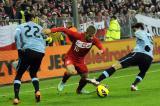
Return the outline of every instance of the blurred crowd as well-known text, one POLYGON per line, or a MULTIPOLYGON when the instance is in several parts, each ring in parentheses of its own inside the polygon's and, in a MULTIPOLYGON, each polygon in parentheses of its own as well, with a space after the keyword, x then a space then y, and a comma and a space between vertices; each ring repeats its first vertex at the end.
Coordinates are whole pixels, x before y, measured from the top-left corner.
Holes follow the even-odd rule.
MULTIPOLYGON (((110 17, 112 16, 116 16, 118 21, 119 22, 121 27, 121 31, 122 35, 128 35, 128 34, 130 30, 128 29, 130 24, 134 23, 135 20, 134 15, 139 13, 145 15, 149 16, 160 17, 160 0, 77 0, 77 4, 80 23, 80 24, 83 23, 91 21, 97 21, 95 22, 105 21, 105 29, 109 28, 110 21, 110 17)), ((21 23, 25 22, 24 13, 25 11, 29 11, 35 15, 35 19, 34 21, 38 23, 40 22, 48 24, 45 26, 53 27, 60 26, 64 25, 63 21, 57 21, 57 19, 64 20, 62 19, 67 19, 71 21, 73 21, 72 16, 73 18, 72 9, 72 0, 0 0, 0 20, 13 20, 11 19, 17 20, 15 19, 21 20, 21 23)))
MULTIPOLYGON (((118 15, 117 16, 121 15, 119 16, 127 15, 130 10, 134 11, 137 13, 145 14, 149 14, 160 15, 160 1, 158 0, 77 0, 78 4, 79 16, 81 21, 88 21, 83 18, 88 17, 96 17, 94 16, 100 17, 104 16, 105 18, 114 14, 118 15)), ((28 11, 30 10, 37 16, 41 19, 51 18, 60 17, 72 17, 72 0, 0 0, 0 20, 9 19, 21 19, 20 12, 23 11, 28 11)))

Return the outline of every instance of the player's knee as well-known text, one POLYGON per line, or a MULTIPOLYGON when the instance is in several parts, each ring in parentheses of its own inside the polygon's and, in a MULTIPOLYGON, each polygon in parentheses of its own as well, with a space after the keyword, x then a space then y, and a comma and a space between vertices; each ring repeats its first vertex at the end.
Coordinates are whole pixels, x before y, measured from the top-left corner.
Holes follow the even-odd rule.
POLYGON ((119 61, 114 64, 111 66, 116 70, 122 68, 122 66, 119 61))
POLYGON ((68 75, 72 75, 75 74, 75 70, 73 69, 68 69, 67 67, 67 73, 68 75))
POLYGON ((71 70, 67 70, 67 74, 69 75, 73 75, 74 73, 75 72, 71 70))
POLYGON ((33 78, 37 77, 37 74, 31 71, 30 72, 30 77, 33 78))
POLYGON ((75 74, 75 69, 74 65, 68 65, 67 68, 67 73, 70 75, 75 74))

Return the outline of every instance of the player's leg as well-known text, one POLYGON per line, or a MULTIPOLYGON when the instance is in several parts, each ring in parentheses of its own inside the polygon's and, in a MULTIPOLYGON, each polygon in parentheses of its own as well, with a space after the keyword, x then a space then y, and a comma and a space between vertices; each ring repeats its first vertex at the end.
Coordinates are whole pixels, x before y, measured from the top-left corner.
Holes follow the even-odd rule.
POLYGON ((88 93, 86 92, 88 91, 82 90, 85 86, 87 83, 86 77, 87 79, 88 77, 88 73, 83 73, 85 74, 81 74, 81 78, 79 82, 79 84, 76 91, 78 94, 84 93, 88 93))
POLYGON ((105 79, 109 77, 117 70, 123 68, 125 68, 132 65, 136 65, 136 62, 134 61, 135 59, 135 53, 129 53, 129 54, 123 57, 109 68, 104 71, 97 79, 89 79, 90 83, 91 83, 97 86, 98 85, 100 84, 98 83, 105 79))
POLYGON ((14 80, 14 93, 15 97, 14 95, 14 101, 13 102, 14 104, 18 104, 19 102, 19 93, 21 84, 21 80, 22 76, 28 67, 28 63, 27 62, 26 57, 22 57, 24 58, 19 59, 19 63, 17 64, 19 64, 17 68, 17 72, 14 80))
POLYGON ((121 68, 122 68, 122 66, 120 62, 118 60, 116 63, 111 66, 111 67, 107 69, 96 79, 89 79, 88 77, 87 81, 90 83, 91 83, 96 86, 100 84, 101 81, 109 77, 117 70, 121 68))
POLYGON ((72 64, 70 64, 66 66, 66 70, 67 70, 64 74, 62 81, 64 83, 66 83, 68 79, 69 79, 71 75, 75 74, 76 71, 74 70, 76 70, 74 65, 72 64))
POLYGON ((80 82, 79 80, 79 84, 76 91, 78 94, 85 93, 90 93, 88 91, 84 90, 83 89, 87 83, 88 82, 87 77, 88 79, 88 70, 86 65, 84 64, 76 64, 76 66, 75 67, 78 73, 81 77, 80 82))
POLYGON ((35 91, 34 90, 36 102, 40 102, 40 97, 41 93, 40 95, 39 84, 39 79, 37 77, 37 73, 36 73, 32 71, 30 71, 30 74, 32 81, 33 86, 35 91))
POLYGON ((40 102, 40 94, 39 85, 39 81, 37 75, 37 73, 40 67, 42 59, 43 59, 44 54, 42 53, 34 52, 30 51, 31 55, 32 54, 29 64, 30 62, 30 66, 29 70, 30 76, 32 80, 32 82, 35 92, 35 96, 36 102, 40 102))
POLYGON ((63 77, 61 81, 59 83, 57 89, 59 91, 63 91, 65 85, 67 81, 75 71, 75 68, 73 64, 69 64, 71 65, 67 65, 66 68, 67 71, 65 72, 63 77))
POLYGON ((152 62, 152 58, 149 56, 142 54, 141 58, 142 56, 142 58, 139 59, 139 63, 138 64, 140 72, 136 77, 134 82, 133 82, 131 86, 131 90, 134 91, 138 90, 137 85, 142 81, 146 74, 146 73, 150 66, 152 62))
POLYGON ((57 89, 58 91, 62 91, 64 88, 65 84, 67 81, 71 76, 72 75, 76 72, 75 70, 75 66, 73 64, 72 60, 68 58, 66 58, 64 62, 65 66, 66 66, 66 70, 67 70, 64 74, 63 78, 62 79, 58 85, 57 89))
POLYGON ((100 82, 106 78, 111 76, 115 71, 121 68, 122 68, 122 66, 120 62, 118 61, 109 68, 104 71, 96 80, 96 81, 100 82))

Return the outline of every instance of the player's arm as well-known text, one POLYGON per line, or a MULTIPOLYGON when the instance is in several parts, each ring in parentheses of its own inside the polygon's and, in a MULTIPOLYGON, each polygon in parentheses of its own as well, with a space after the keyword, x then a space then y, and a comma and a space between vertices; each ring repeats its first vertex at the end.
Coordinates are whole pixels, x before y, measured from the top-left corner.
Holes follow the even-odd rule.
POLYGON ((99 49, 97 53, 100 54, 104 53, 105 51, 105 49, 99 39, 95 38, 94 39, 94 45, 99 49))
POLYGON ((18 52, 18 56, 21 57, 23 56, 22 43, 21 38, 22 40, 21 32, 21 28, 19 27, 16 28, 15 41, 18 52))
POLYGON ((43 32, 45 34, 53 33, 58 32, 63 32, 69 36, 72 37, 76 38, 80 37, 80 33, 76 32, 73 31, 68 29, 69 28, 59 27, 58 28, 44 29, 43 32))
POLYGON ((21 41, 21 31, 20 27, 17 27, 16 29, 15 40, 16 46, 18 50, 22 49, 21 46, 22 42, 21 41))
POLYGON ((57 32, 63 32, 69 36, 72 37, 76 38, 80 36, 81 35, 77 32, 75 32, 67 28, 61 27, 57 27, 59 28, 52 28, 51 31, 52 33, 57 32))

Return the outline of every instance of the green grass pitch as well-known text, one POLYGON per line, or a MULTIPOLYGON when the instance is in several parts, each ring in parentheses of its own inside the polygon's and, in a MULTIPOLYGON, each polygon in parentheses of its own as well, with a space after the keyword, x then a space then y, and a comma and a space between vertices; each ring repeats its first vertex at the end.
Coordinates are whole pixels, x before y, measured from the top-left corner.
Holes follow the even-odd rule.
MULTIPOLYGON (((59 93, 57 91, 57 86, 61 78, 56 78, 45 80, 41 80, 40 82, 41 96, 41 102, 39 103, 35 103, 33 87, 31 83, 22 83, 21 87, 20 96, 21 101, 19 105, 20 106, 160 106, 160 63, 156 63, 151 65, 151 67, 147 73, 145 79, 139 85, 139 91, 133 92, 130 91, 130 86, 133 81, 134 81, 135 77, 138 72, 138 68, 136 67, 129 68, 120 70, 116 72, 113 76, 107 79, 102 82, 104 84, 108 84, 109 86, 109 92, 110 90, 109 96, 105 97, 106 98, 101 98, 97 96, 96 92, 93 92, 89 94, 85 94, 77 95, 75 92, 78 85, 78 82, 80 78, 79 76, 73 76, 69 79, 65 88, 63 92, 59 93)), ((12 105, 13 95, 13 85, 9 86, 0 87, 0 106, 14 106, 12 105)), ((87 90, 91 91, 95 91, 96 88, 92 85, 88 84, 85 88, 87 90)), ((102 71, 94 73, 90 73, 90 78, 96 77, 100 75, 102 71)))

